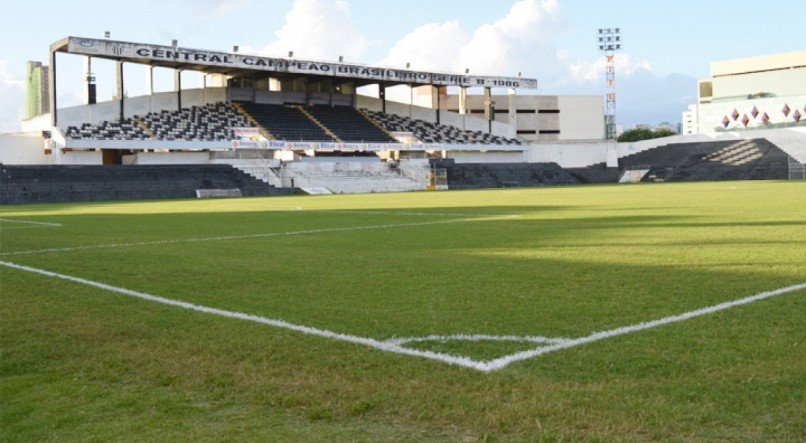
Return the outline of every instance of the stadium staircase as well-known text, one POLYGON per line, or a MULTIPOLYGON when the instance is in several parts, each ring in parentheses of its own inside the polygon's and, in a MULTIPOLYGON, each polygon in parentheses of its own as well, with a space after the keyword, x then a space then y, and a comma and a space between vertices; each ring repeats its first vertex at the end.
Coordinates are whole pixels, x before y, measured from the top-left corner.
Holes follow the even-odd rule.
POLYGON ((329 134, 312 120, 296 106, 288 106, 272 104, 261 104, 250 102, 239 102, 241 108, 261 126, 274 136, 277 140, 294 141, 323 142, 336 142, 335 138, 329 134))
POLYGON ((294 189, 274 187, 228 165, 203 165, 66 165, 22 166, 0 165, 0 203, 6 204, 51 202, 126 200, 146 199, 195 198, 197 190, 237 189, 245 196, 285 195, 292 193, 294 189))
POLYGON ((575 184, 580 182, 575 177, 555 163, 457 163, 452 160, 433 160, 432 166, 446 170, 449 189, 468 189, 514 187, 575 184))
POLYGON ((315 124, 319 127, 330 137, 337 142, 341 142, 345 140, 343 140, 315 117, 304 107, 300 105, 294 105, 293 107, 297 108, 299 111, 315 124))
POLYGON ((363 162, 347 161, 325 162, 294 162, 284 164, 281 173, 285 180, 309 194, 334 194, 397 192, 423 190, 428 186, 426 181, 428 166, 428 162, 423 159, 420 172, 416 166, 407 169, 395 167, 383 162, 363 162))
POLYGON ((232 102, 231 106, 242 115, 255 127, 259 130, 261 135, 268 140, 276 140, 277 138, 272 134, 251 115, 245 110, 241 104, 236 102, 232 102))

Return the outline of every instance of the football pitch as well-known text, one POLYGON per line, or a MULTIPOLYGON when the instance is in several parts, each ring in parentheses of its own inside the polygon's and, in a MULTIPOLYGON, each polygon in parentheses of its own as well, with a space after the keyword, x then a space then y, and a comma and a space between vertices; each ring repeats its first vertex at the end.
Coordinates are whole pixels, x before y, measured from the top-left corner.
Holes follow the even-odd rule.
POLYGON ((0 377, 0 440, 113 439, 151 440, 251 438, 290 440, 549 439, 654 439, 803 440, 806 436, 806 302, 806 183, 768 181, 559 187, 476 191, 11 206, 0 208, 0 377))

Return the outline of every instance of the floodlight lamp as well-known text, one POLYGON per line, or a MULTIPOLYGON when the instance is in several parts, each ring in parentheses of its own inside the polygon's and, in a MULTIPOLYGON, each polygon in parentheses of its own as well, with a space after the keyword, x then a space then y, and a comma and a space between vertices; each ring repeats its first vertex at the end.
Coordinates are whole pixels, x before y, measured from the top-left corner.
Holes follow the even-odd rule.
POLYGON ((177 47, 178 43, 179 42, 175 39, 172 39, 171 43, 172 47, 177 47))
POLYGON ((232 51, 233 49, 233 52, 237 53, 239 51, 239 47, 238 45, 234 45, 232 51))
POLYGON ((406 65, 406 69, 409 69, 411 65, 410 62, 407 62, 406 65))
POLYGON ((344 58, 341 54, 338 58, 339 63, 340 62, 343 62, 344 60, 344 58))
POLYGON ((111 35, 110 31, 105 31, 104 34, 104 38, 108 39, 112 36, 111 35))
POLYGON ((289 51, 288 53, 288 57, 290 57, 290 58, 294 56, 294 52, 293 51, 289 51))
POLYGON ((465 70, 465 74, 469 74, 470 71, 469 68, 466 68, 465 70))

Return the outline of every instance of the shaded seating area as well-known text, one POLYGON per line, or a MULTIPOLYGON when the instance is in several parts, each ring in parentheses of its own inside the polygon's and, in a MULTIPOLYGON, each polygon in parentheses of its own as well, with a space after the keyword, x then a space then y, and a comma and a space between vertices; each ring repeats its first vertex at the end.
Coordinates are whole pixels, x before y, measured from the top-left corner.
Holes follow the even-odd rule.
POLYGON ((240 104, 246 112, 275 137, 279 140, 292 141, 320 141, 331 142, 336 141, 299 109, 297 107, 273 104, 261 104, 250 102, 241 102, 240 104))
POLYGON ((197 189, 239 189, 244 196, 284 195, 294 192, 289 188, 277 188, 228 165, 199 164, 195 165, 52 165, 22 166, 0 165, 0 204, 60 202, 183 198, 195 198, 197 189))
POLYGON ((391 137, 377 126, 371 122, 354 108, 347 106, 336 106, 318 105, 307 108, 308 112, 343 141, 348 142, 360 142, 393 143, 397 141, 391 137))
POLYGON ((566 185, 580 183, 575 178, 556 163, 457 163, 452 160, 435 160, 431 162, 434 167, 446 170, 449 189, 468 189, 514 187, 540 186, 547 185, 566 185))
POLYGON ((787 179, 790 158, 788 154, 765 139, 673 144, 659 147, 621 158, 619 164, 621 170, 649 169, 642 181, 694 181, 727 180, 787 179))

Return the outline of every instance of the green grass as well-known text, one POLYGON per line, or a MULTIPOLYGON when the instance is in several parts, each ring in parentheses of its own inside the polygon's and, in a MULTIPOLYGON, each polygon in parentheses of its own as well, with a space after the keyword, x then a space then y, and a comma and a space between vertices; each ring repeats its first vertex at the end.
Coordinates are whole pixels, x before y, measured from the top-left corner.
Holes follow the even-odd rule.
MULTIPOLYGON (((0 208, 0 219, 63 223, 59 228, 23 228, 22 223, 0 222, 0 259, 167 297, 377 339, 457 333, 575 337, 670 315, 806 281, 806 182, 722 182, 716 183, 560 187, 533 189, 217 200, 31 205, 0 208), (11 255, 13 251, 289 232, 299 234, 11 255), (365 226, 372 229, 331 230, 365 226)), ((164 306, 57 279, 0 267, 0 441, 73 440, 277 439, 281 440, 634 439, 802 440, 806 438, 805 290, 695 319, 551 353, 488 373, 251 323, 164 306)), ((427 341, 410 346, 486 360, 530 348, 522 343, 427 341)))

